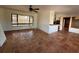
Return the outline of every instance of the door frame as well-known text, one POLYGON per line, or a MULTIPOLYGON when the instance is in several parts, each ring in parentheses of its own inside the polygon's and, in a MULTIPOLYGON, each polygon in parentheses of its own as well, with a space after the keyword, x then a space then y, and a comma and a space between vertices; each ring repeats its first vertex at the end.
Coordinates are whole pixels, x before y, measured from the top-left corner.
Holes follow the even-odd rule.
POLYGON ((71 27, 72 19, 73 16, 61 16, 60 19, 60 25, 59 30, 62 31, 64 26, 64 24, 63 26, 64 22, 63 18, 66 17, 70 17, 69 25, 68 32, 71 27))

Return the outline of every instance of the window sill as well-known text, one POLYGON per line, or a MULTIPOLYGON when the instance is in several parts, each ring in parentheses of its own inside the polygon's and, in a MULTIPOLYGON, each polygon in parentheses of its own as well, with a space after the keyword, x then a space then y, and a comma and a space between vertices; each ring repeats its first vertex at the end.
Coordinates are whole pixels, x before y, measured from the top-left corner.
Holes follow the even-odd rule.
POLYGON ((28 26, 32 26, 32 24, 28 25, 11 25, 14 27, 19 27, 28 26))

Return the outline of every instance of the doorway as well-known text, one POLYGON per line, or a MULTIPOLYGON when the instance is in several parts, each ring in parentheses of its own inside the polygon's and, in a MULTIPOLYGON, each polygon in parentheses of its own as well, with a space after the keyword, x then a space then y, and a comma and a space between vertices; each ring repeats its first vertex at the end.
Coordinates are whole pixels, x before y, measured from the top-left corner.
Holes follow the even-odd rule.
POLYGON ((64 17, 63 20, 64 21, 63 24, 64 24, 63 29, 64 31, 68 31, 69 29, 70 17, 64 17))

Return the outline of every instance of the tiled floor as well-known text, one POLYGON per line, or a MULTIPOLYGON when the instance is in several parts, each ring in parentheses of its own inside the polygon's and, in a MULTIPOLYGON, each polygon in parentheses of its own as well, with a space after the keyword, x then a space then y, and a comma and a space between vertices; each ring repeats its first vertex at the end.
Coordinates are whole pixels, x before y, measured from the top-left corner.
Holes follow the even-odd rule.
POLYGON ((40 52, 44 53, 42 52, 52 52, 50 53, 55 52, 79 52, 79 34, 71 33, 63 31, 59 32, 56 32, 49 35, 40 30, 18 30, 20 31, 15 31, 7 32, 5 33, 7 38, 7 39, 4 45, 2 45, 4 46, 0 48, 0 52, 31 52, 29 53, 33 52, 36 53, 36 52, 40 53, 40 52))

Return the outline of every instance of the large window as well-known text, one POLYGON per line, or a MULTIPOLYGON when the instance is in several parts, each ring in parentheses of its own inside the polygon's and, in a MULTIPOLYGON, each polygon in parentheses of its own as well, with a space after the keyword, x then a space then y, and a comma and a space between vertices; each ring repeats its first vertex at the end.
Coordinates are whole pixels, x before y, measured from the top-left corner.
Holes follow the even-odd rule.
POLYGON ((28 16, 15 14, 11 14, 12 24, 12 26, 17 26, 28 25, 33 24, 33 16, 28 16))

